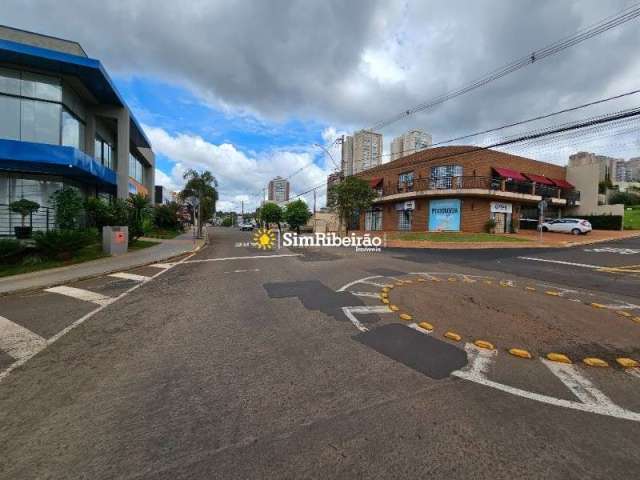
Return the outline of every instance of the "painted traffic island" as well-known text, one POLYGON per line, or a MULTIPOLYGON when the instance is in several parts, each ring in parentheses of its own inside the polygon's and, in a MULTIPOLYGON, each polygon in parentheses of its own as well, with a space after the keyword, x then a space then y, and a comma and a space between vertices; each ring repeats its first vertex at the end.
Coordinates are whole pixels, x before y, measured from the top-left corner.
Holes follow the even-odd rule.
POLYGON ((380 301, 396 314, 398 319, 454 343, 471 343, 482 349, 508 352, 515 357, 524 359, 542 358, 563 363, 572 363, 595 367, 633 368, 640 366, 640 313, 626 307, 598 303, 597 299, 576 295, 571 292, 529 284, 520 284, 507 279, 474 278, 462 275, 436 276, 427 275, 408 278, 400 278, 380 289, 380 301))

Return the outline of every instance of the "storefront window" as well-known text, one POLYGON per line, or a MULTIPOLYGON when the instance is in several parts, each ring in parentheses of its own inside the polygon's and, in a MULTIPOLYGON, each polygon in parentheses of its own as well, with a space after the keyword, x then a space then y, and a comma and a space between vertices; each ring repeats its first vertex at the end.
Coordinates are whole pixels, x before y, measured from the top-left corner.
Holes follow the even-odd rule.
POLYGON ((438 189, 450 189, 452 186, 452 179, 455 177, 461 177, 463 174, 463 167, 460 165, 444 165, 442 166, 435 166, 431 168, 431 188, 438 189))

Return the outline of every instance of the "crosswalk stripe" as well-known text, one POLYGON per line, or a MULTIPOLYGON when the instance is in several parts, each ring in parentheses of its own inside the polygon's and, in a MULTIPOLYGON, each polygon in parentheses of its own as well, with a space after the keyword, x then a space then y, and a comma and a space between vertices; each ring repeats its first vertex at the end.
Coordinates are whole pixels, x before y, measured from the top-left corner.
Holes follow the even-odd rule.
POLYGON ((165 269, 171 268, 173 265, 174 264, 166 263, 155 263, 157 264, 151 264, 147 266, 152 267, 158 268, 165 269))
POLYGON ((43 349, 46 345, 46 340, 42 337, 23 327, 11 321, 4 317, 0 316, 0 349, 8 354, 15 359, 18 360, 22 358, 31 356, 43 349))
POLYGON ((113 301, 113 298, 87 290, 66 286, 59 286, 50 288, 44 290, 48 292, 60 294, 81 300, 95 303, 99 305, 104 305, 113 301))
POLYGON ((141 282, 150 279, 151 277, 140 275, 124 272, 117 272, 119 273, 115 273, 108 275, 111 277, 126 279, 130 280, 139 281, 141 282))

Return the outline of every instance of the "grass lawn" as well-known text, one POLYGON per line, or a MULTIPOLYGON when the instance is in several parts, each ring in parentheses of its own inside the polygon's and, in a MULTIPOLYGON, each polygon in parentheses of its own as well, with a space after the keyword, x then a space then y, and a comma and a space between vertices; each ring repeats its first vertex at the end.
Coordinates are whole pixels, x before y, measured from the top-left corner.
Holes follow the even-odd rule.
MULTIPOLYGON (((41 259, 34 255, 27 257, 21 264, 5 265, 0 264, 0 277, 4 277, 14 275, 38 271, 71 265, 106 257, 109 256, 102 252, 102 244, 93 244, 82 249, 68 261, 41 259)), ((129 247, 130 252, 154 246, 161 242, 139 240, 135 240, 129 247)))
POLYGON ((388 238, 391 240, 418 241, 445 242, 462 242, 473 243, 477 242, 481 243, 492 242, 527 242, 530 240, 521 238, 508 236, 484 233, 445 233, 423 232, 409 232, 393 234, 388 238))
POLYGON ((640 206, 636 206, 632 208, 631 206, 632 210, 628 210, 629 207, 625 207, 624 217, 624 221, 623 225, 625 230, 640 230, 640 206))

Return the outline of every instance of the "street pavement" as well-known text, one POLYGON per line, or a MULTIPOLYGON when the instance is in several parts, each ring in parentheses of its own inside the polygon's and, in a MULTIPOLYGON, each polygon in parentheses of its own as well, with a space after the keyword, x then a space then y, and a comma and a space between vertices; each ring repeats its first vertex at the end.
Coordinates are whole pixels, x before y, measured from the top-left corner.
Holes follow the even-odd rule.
POLYGON ((640 317, 640 239, 559 250, 528 249, 457 251, 387 249, 377 253, 357 253, 350 249, 309 249, 262 251, 246 245, 252 234, 230 229, 212 228, 208 247, 167 264, 154 265, 0 299, 0 478, 104 479, 353 478, 636 478, 640 469, 640 376, 637 369, 624 369, 615 362, 620 356, 639 357, 640 317), (545 361, 543 354, 558 350, 575 361, 571 365, 545 361), (580 360, 590 354, 605 358, 610 367, 587 367, 580 360), (518 346, 531 350, 534 359, 514 358, 505 349, 518 346), (495 343, 496 350, 481 349, 472 344, 480 338, 495 343), (460 342, 444 338, 445 330, 461 334, 460 342), (421 321, 431 322, 433 330, 419 327, 421 321), (379 297, 385 287, 389 306, 379 297))

